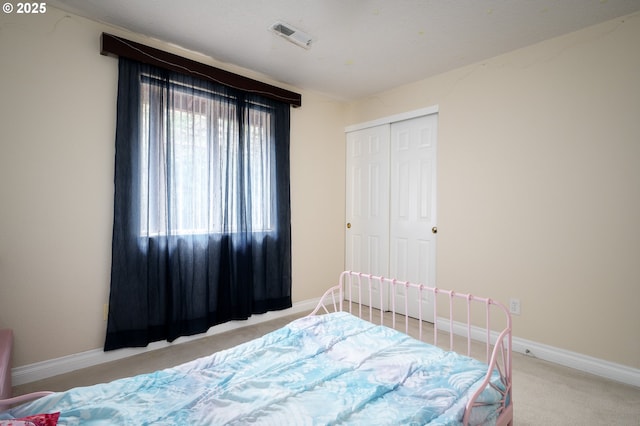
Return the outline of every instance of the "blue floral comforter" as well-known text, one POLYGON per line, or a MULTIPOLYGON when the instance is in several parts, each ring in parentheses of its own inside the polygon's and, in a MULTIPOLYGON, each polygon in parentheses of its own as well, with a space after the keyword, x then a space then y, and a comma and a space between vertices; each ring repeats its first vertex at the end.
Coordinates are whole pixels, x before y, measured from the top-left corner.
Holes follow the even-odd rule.
MULTIPOLYGON (((60 412, 59 425, 237 425, 252 424, 275 425, 375 424, 396 425, 454 425, 460 423, 469 394, 484 377, 487 366, 481 362, 425 344, 392 329, 371 324, 347 313, 336 313, 301 318, 284 327, 252 341, 173 368, 53 394, 0 414, 0 419, 16 418, 39 413, 60 412)), ((473 424, 491 424, 495 422, 495 404, 500 397, 498 392, 488 388, 481 397, 489 405, 473 411, 473 424)), ((500 385, 496 374, 496 386, 500 385)))

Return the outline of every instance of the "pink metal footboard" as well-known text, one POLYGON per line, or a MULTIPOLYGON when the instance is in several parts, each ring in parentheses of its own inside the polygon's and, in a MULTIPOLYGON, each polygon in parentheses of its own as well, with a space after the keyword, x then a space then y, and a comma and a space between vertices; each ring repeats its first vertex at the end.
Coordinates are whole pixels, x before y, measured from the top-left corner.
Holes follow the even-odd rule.
POLYGON ((511 425, 513 421, 512 376, 512 341, 510 313, 504 305, 491 299, 399 280, 350 271, 341 273, 339 284, 327 290, 311 315, 341 311, 349 312, 361 318, 405 332, 422 341, 479 359, 489 364, 487 373, 481 385, 468 401, 463 421, 464 425, 468 425, 473 408, 483 404, 476 401, 483 390, 491 385, 492 372, 497 371, 504 389, 495 388, 501 395, 497 425, 511 425), (465 346, 461 351, 458 346, 465 346))

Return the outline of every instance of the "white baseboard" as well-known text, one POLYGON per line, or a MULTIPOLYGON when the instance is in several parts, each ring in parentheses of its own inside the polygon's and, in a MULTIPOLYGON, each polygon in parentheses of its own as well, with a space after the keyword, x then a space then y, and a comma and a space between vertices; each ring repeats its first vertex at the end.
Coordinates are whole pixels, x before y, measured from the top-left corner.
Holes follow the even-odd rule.
MULTIPOLYGON (((206 333, 194 336, 180 338, 171 343, 165 342, 155 342, 144 348, 123 349, 106 352, 100 349, 93 350, 19 367, 12 369, 12 380, 14 386, 24 384, 88 367, 120 359, 134 355, 202 338, 294 314, 309 312, 313 310, 320 298, 294 304, 292 308, 286 310, 269 312, 261 315, 255 315, 244 321, 233 321, 213 327, 206 333)), ((544 360, 640 388, 640 370, 630 367, 520 338, 512 337, 513 352, 525 354, 544 360)), ((466 336, 466 325, 454 322, 454 333, 466 336)), ((481 341, 485 341, 486 335, 478 329, 472 328, 472 338, 481 341)), ((439 323, 440 327, 449 328, 447 319, 440 319, 439 323)))
POLYGON ((519 338, 513 337, 512 342, 513 351, 531 356, 588 373, 640 388, 640 369, 638 369, 604 360, 578 353, 519 338))
POLYGON ((128 348, 105 352, 101 349, 97 349, 18 367, 12 369, 12 384, 15 386, 36 381, 88 367, 129 357, 134 355, 183 343, 271 320, 295 314, 310 312, 315 308, 320 298, 293 304, 292 308, 279 311, 273 311, 258 315, 254 315, 243 321, 232 321, 212 327, 206 333, 185 337, 181 337, 170 343, 165 341, 155 342, 143 348, 128 348))
MULTIPOLYGON (((559 348, 512 336, 512 352, 520 353, 557 364, 640 388, 640 369, 634 368, 559 348)), ((471 338, 486 343, 486 333, 477 327, 471 327, 471 338)), ((466 324, 454 321, 453 328, 454 334, 466 336, 467 330, 466 324)), ((449 329, 449 319, 439 317, 438 323, 440 328, 449 329)), ((497 333, 491 333, 492 342, 497 338, 497 333)))

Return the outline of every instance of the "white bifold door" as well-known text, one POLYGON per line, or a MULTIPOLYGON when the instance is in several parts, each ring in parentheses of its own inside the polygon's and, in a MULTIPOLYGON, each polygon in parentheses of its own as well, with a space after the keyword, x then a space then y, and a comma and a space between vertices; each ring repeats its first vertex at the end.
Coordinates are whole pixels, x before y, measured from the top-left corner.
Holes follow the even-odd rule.
MULTIPOLYGON (((347 133, 346 208, 346 269, 435 286, 436 242, 436 167, 437 113, 356 130, 347 133)), ((431 303, 424 294, 422 302, 418 294, 401 292, 396 294, 396 306, 402 312, 416 317, 421 301, 423 318, 433 317, 431 303)), ((381 309, 387 309, 389 302, 388 289, 374 286, 370 295, 367 286, 360 288, 354 286, 352 294, 346 296, 381 309)))
MULTIPOLYGON (((390 165, 389 161, 390 139, 390 125, 383 125, 347 133, 346 188, 346 228, 345 266, 347 270, 367 273, 379 276, 389 276, 389 206, 390 200, 389 187, 390 165)), ((387 294, 379 291, 379 287, 374 287, 370 293, 368 287, 352 286, 351 291, 347 290, 347 297, 354 300, 361 300, 368 305, 371 297, 371 306, 378 308, 385 308, 387 294)))

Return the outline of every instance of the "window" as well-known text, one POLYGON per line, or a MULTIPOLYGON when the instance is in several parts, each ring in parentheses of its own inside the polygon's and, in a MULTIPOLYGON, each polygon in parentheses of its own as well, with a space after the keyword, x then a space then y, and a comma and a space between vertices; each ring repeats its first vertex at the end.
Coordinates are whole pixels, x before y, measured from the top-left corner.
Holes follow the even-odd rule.
POLYGON ((237 109, 222 96, 211 92, 184 87, 176 82, 170 83, 175 90, 169 98, 166 88, 149 78, 145 78, 141 86, 142 125, 141 130, 141 170, 140 225, 141 235, 181 235, 238 232, 238 219, 241 205, 250 203, 250 224, 253 232, 268 232, 274 229, 274 216, 271 190, 273 183, 273 165, 272 114, 267 107, 253 103, 247 110, 248 120, 243 129, 244 135, 240 139, 237 109), (163 104, 163 99, 169 99, 167 121, 158 119, 154 109, 163 104), (228 178, 239 175, 238 164, 243 164, 244 173, 239 179, 228 178), (173 194, 173 203, 166 199, 173 194), (151 192, 148 188, 161 188, 151 192), (162 132, 172 132, 169 137, 162 132))

